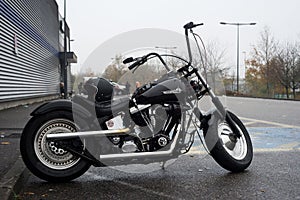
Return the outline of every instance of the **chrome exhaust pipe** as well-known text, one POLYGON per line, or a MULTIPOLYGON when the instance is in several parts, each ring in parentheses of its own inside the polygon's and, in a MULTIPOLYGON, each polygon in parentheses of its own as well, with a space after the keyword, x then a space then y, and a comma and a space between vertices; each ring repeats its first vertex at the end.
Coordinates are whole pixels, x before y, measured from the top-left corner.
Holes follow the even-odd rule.
MULTIPOLYGON (((172 156, 176 156, 180 153, 174 151, 179 137, 179 133, 176 134, 171 144, 169 149, 164 151, 146 152, 123 153, 116 154, 112 154, 100 155, 100 162, 107 166, 121 165, 132 164, 142 164, 152 162, 159 162, 167 160, 166 158, 171 158, 172 156)), ((58 134, 48 134, 46 139, 70 139, 78 137, 82 138, 86 137, 95 136, 114 136, 122 134, 127 134, 131 130, 128 128, 124 128, 126 129, 108 130, 91 131, 83 132, 60 133, 58 134)))
POLYGON ((131 130, 128 128, 124 128, 126 129, 107 130, 92 131, 78 132, 63 133, 53 134, 49 134, 45 137, 48 139, 70 139, 79 137, 83 138, 93 136, 114 136, 122 134, 126 134, 131 130))

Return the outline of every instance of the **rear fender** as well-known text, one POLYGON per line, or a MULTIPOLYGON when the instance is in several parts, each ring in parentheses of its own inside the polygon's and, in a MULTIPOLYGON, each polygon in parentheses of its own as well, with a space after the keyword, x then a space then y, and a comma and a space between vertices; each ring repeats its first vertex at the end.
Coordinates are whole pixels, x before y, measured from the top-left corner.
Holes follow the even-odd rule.
POLYGON ((90 119, 92 116, 92 114, 86 109, 80 105, 73 102, 69 100, 61 99, 57 100, 56 100, 45 103, 40 106, 33 111, 30 115, 33 116, 44 115, 50 112, 57 111, 67 111, 77 115, 81 118, 84 119, 90 119))

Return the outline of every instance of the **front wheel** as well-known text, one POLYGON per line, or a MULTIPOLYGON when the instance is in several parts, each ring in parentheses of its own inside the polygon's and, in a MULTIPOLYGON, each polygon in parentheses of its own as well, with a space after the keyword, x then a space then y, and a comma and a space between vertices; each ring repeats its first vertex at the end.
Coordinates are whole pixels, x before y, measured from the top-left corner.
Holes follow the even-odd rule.
POLYGON ((228 111, 228 113, 231 117, 237 128, 240 133, 240 137, 236 137, 227 122, 218 118, 214 115, 213 121, 205 137, 206 143, 211 155, 218 164, 224 168, 232 172, 240 172, 245 170, 251 163, 253 156, 253 149, 251 140, 248 132, 243 124, 236 115, 228 111))
POLYGON ((67 182, 80 176, 89 169, 90 165, 88 162, 58 146, 53 142, 47 140, 46 137, 49 134, 58 134, 64 132, 75 132, 77 128, 75 124, 71 113, 63 111, 56 112, 52 112, 45 115, 33 117, 25 127, 20 140, 20 149, 23 160, 26 165, 31 172, 40 178, 52 182, 67 182))

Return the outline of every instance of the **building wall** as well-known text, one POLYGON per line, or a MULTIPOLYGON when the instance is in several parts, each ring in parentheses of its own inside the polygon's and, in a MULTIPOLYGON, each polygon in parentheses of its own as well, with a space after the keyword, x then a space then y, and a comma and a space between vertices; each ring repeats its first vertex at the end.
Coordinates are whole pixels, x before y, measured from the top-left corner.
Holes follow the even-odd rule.
POLYGON ((0 103, 5 102, 9 102, 17 100, 24 100, 49 96, 54 96, 59 94, 60 71, 59 50, 59 31, 58 8, 55 0, 0 0, 0 103))

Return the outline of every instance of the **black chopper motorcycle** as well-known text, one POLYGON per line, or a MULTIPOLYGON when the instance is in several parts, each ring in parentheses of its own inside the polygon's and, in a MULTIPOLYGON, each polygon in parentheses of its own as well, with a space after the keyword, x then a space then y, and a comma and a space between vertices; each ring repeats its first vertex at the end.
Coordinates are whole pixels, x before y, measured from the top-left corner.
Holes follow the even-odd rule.
POLYGON ((69 181, 78 177, 85 173, 91 165, 98 167, 127 165, 132 164, 164 163, 169 160, 177 158, 190 150, 195 140, 195 136, 198 136, 204 147, 219 165, 232 172, 240 172, 246 169, 252 161, 253 151, 251 140, 246 128, 236 115, 225 109, 218 97, 207 83, 205 78, 201 75, 198 68, 192 64, 192 56, 189 35, 190 33, 198 46, 197 35, 192 29, 203 24, 189 22, 184 27, 189 60, 187 60, 175 55, 164 55, 153 52, 137 58, 129 57, 124 60, 124 64, 132 64, 127 68, 135 70, 153 58, 159 59, 167 72, 158 79, 137 88, 130 97, 126 96, 111 99, 113 91, 111 83, 105 79, 101 78, 87 82, 84 87, 88 97, 76 95, 70 100, 56 100, 43 104, 31 113, 32 117, 24 129, 21 137, 20 148, 23 161, 32 173, 42 179, 52 182, 62 182, 69 181), (209 96, 215 108, 205 113, 199 109, 199 100, 209 96), (173 57, 180 60, 184 65, 176 70, 171 70, 163 58, 164 56, 173 57), (123 128, 117 129, 108 129, 108 122, 116 116, 120 116, 123 122, 123 128))

